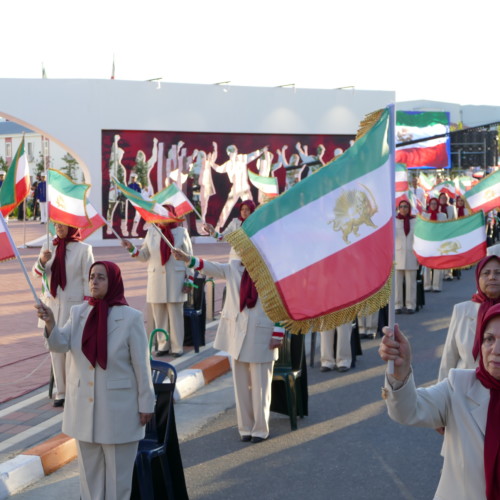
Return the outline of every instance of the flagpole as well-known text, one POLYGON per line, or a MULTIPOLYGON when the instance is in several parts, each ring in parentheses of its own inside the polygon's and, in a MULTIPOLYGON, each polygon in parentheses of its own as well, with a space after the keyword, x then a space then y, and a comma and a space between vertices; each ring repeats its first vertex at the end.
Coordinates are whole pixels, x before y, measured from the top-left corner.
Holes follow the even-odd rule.
POLYGON ((49 229, 50 213, 49 190, 49 178, 47 170, 46 162, 45 149, 45 143, 44 145, 45 140, 42 135, 42 147, 44 163, 45 181, 45 188, 46 208, 47 216, 46 227, 47 247, 48 250, 50 246, 50 233, 49 229))
POLYGON ((20 264, 26 279, 30 287, 34 297, 35 301, 38 305, 41 305, 41 302, 32 283, 30 279, 23 261, 22 260, 17 248, 13 240, 2 213, 0 211, 0 218, 1 218, 0 222, 3 226, 8 239, 14 251, 16 257, 20 264))
POLYGON ((175 248, 165 236, 155 223, 152 223, 152 225, 157 231, 161 237, 170 248, 171 250, 175 250, 175 248))
MULTIPOLYGON (((392 193, 391 200, 393 219, 393 233, 394 237, 393 252, 393 263, 395 256, 395 236, 396 232, 395 205, 395 122, 395 104, 389 104, 389 144, 391 177, 392 187, 391 191, 392 193)), ((388 327, 394 330, 395 320, 395 275, 394 264, 391 279, 391 293, 388 308, 388 327)), ((387 364, 387 374, 394 375, 394 360, 389 360, 387 364)))

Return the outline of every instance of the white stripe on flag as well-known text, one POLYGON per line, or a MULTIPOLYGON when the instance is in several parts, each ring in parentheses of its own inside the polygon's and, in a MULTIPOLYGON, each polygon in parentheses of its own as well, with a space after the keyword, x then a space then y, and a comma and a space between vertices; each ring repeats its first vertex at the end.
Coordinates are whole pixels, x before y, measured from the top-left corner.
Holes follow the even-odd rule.
POLYGON ((442 255, 440 248, 443 243, 450 242, 457 242, 461 245, 457 252, 452 252, 448 255, 456 255, 467 252, 485 240, 485 230, 483 227, 479 227, 470 232, 463 235, 445 240, 435 241, 424 240, 416 236, 414 238, 414 251, 419 255, 423 257, 436 257, 442 255))

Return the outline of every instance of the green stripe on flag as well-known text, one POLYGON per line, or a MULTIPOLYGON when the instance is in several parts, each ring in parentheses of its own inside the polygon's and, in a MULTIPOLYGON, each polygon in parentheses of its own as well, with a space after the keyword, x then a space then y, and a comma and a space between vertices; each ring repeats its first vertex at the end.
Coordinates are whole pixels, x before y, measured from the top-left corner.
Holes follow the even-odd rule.
POLYGON ((411 114, 404 111, 396 111, 396 126, 401 126, 419 127, 420 128, 440 124, 448 126, 449 122, 448 116, 446 112, 426 112, 411 114))
POLYGON ((416 238, 418 238, 429 241, 442 241, 453 238, 457 238, 473 231, 480 227, 484 226, 484 215, 482 211, 469 216, 454 220, 439 222, 430 221, 421 217, 419 217, 416 224, 414 233, 416 238))
POLYGON ((86 193, 90 186, 87 184, 78 184, 62 172, 52 169, 48 169, 48 185, 60 193, 62 193, 66 196, 80 200, 85 200, 86 193))
POLYGON ((259 218, 250 216, 243 224, 242 228, 249 237, 267 226, 333 191, 350 182, 367 174, 383 165, 389 158, 388 130, 389 122, 389 110, 385 109, 377 123, 362 137, 357 140, 345 153, 310 176, 301 181, 280 196, 258 208, 259 218))
POLYGON ((13 205, 9 210, 13 210, 22 200, 16 200, 16 190, 17 172, 19 160, 24 154, 24 136, 17 150, 5 177, 2 185, 0 188, 0 206, 5 207, 13 205))
POLYGON ((152 198, 154 200, 161 205, 167 200, 175 195, 179 192, 179 190, 175 184, 170 184, 170 185, 161 191, 155 194, 152 198))
POLYGON ((499 170, 487 176, 465 193, 465 198, 469 198, 483 191, 499 184, 500 184, 500 170, 499 170))

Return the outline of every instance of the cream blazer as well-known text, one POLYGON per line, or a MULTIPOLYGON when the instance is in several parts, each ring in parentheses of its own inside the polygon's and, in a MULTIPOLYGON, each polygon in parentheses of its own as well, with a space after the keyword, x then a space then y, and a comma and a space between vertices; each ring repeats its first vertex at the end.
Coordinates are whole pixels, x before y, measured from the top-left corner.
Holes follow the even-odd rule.
POLYGON ((405 235, 404 228, 404 220, 396 218, 395 221, 395 268, 398 270, 417 270, 419 266, 415 255, 413 251, 414 233, 415 225, 417 220, 416 217, 410 220, 410 231, 408 235, 405 235))
MULTIPOLYGON (((41 297, 42 301, 51 308, 58 324, 65 324, 69 316, 71 307, 82 303, 85 296, 89 296, 89 271, 94 259, 91 246, 82 242, 69 242, 66 247, 66 253, 65 260, 67 283, 64 291, 58 286, 56 298, 52 298, 48 289, 41 297)), ((42 247, 39 258, 32 268, 32 274, 36 277, 40 277, 44 270, 47 277, 48 284, 50 287, 51 269, 56 253, 56 247, 50 241, 48 248, 52 253, 50 260, 46 263, 45 268, 41 264, 40 259, 43 253, 47 248, 46 242, 42 247)), ((39 327, 44 327, 44 322, 39 322, 39 327)))
MULTIPOLYGON (((431 428, 446 427, 443 447, 444 463, 439 484, 434 498, 444 500, 476 500, 485 499, 485 485, 483 451, 486 423, 490 393, 477 379, 474 370, 459 370, 455 369, 450 371, 448 378, 431 387, 416 389, 412 374, 400 389, 393 391, 387 379, 385 386, 388 391, 386 402, 390 418, 401 424, 431 428)), ((411 454, 411 448, 406 451, 411 454)))
POLYGON ((438 380, 440 381, 447 377, 451 368, 471 369, 476 367, 477 363, 474 359, 472 353, 472 349, 474 341, 478 314, 480 304, 470 301, 466 301, 455 305, 453 311, 444 347, 438 374, 438 380))
POLYGON ((108 330, 108 357, 106 371, 96 363, 95 369, 90 363, 81 350, 83 329, 92 307, 87 303, 71 308, 70 318, 64 327, 56 326, 47 339, 49 349, 54 352, 67 352, 70 357, 62 431, 77 440, 94 443, 117 444, 138 441, 144 437, 144 427, 140 425, 139 413, 153 413, 155 404, 155 398, 151 376, 147 335, 145 331, 142 313, 127 306, 114 306, 109 310, 107 326, 108 330))
POLYGON ((232 260, 227 264, 204 261, 202 273, 210 277, 226 280, 226 298, 215 340, 214 347, 227 352, 235 359, 242 362, 257 363, 269 362, 278 359, 278 349, 268 349, 274 328, 274 324, 263 311, 260 299, 258 299, 255 307, 250 309, 246 308, 241 312, 239 307, 240 285, 244 268, 239 260, 232 260))
MULTIPOLYGON (((172 255, 164 266, 161 262, 160 246, 161 235, 152 227, 147 231, 146 237, 137 257, 139 261, 148 263, 147 271, 148 275, 146 301, 149 303, 174 303, 185 302, 187 299, 187 294, 182 292, 186 276, 194 274, 193 270, 187 269, 184 262, 175 260, 172 255)), ((186 229, 182 227, 178 227, 171 230, 174 237, 174 246, 184 251, 189 255, 193 254, 191 241, 188 233, 186 229)))

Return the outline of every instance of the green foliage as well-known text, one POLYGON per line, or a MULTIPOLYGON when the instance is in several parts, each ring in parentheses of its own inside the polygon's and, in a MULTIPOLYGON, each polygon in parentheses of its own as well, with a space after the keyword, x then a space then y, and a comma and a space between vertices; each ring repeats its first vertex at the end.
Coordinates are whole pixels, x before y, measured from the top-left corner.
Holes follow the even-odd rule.
POLYGON ((138 177, 137 182, 143 187, 148 184, 148 165, 144 154, 137 154, 136 158, 134 170, 138 177))
POLYGON ((60 159, 66 164, 61 169, 62 173, 63 172, 74 181, 77 182, 78 178, 77 174, 80 169, 78 162, 68 153, 60 159))
POLYGON ((0 170, 2 170, 6 173, 8 172, 9 166, 4 158, 0 156, 0 170))
POLYGON ((34 171, 35 177, 44 173, 45 169, 44 164, 44 158, 42 153, 40 153, 37 162, 35 163, 35 167, 34 171))

